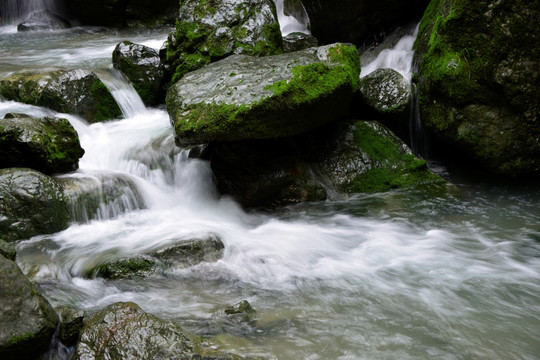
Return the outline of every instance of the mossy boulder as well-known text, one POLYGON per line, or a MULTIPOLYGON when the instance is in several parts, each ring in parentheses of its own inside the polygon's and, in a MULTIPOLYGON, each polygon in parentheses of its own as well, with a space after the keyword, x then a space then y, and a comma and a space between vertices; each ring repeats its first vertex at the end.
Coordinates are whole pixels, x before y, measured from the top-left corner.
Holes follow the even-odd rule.
POLYGON ((168 46, 164 62, 170 66, 173 84, 187 73, 200 68, 207 64, 224 58, 233 54, 241 54, 259 56, 274 55, 282 52, 282 38, 274 4, 272 0, 186 0, 180 2, 180 8, 175 30, 168 38, 168 46))
POLYGON ((265 207, 331 199, 337 199, 357 193, 369 193, 436 184, 444 186, 446 182, 440 177, 429 170, 425 161, 417 158, 405 144, 384 126, 376 122, 354 121, 342 121, 326 125, 309 133, 283 139, 248 141, 210 144, 203 155, 210 160, 217 187, 221 193, 231 195, 245 207, 265 207))
POLYGON ((36 359, 45 352, 55 331, 58 320, 58 316, 47 300, 42 296, 36 286, 27 279, 17 265, 12 261, 0 256, 0 358, 5 359, 36 359))
POLYGON ((30 71, 15 73, 0 81, 0 95, 6 99, 49 108, 59 112, 76 114, 91 122, 108 120, 113 119, 121 115, 121 111, 108 89, 98 77, 92 72, 80 69, 70 70, 60 69, 47 72, 36 72, 30 71))
POLYGON ((234 141, 252 139, 266 139, 292 136, 309 131, 323 124, 337 120, 347 115, 354 96, 358 89, 358 78, 360 70, 359 58, 354 46, 343 44, 334 44, 323 47, 312 48, 297 52, 264 57, 257 57, 241 55, 232 56, 188 74, 168 90, 167 99, 167 107, 175 128, 178 144, 185 145, 213 142, 234 141))
POLYGON ((70 218, 67 202, 62 187, 56 180, 37 171, 23 168, 0 169, 0 237, 9 242, 42 234, 49 234, 66 229, 70 218))
POLYGON ((127 41, 123 41, 117 45, 113 52, 113 66, 121 71, 129 80, 143 101, 147 105, 156 105, 163 99, 164 95, 161 90, 161 87, 164 75, 164 69, 157 51, 149 47, 127 41))
POLYGON ((430 0, 413 0, 409 1, 393 0, 343 0, 339 1, 333 0, 302 0, 310 20, 311 32, 323 44, 338 42, 349 42, 360 46, 380 42, 392 30, 397 26, 404 25, 412 21, 418 21, 430 0))
POLYGON ((146 256, 133 256, 135 257, 124 258, 111 261, 92 269, 85 275, 88 277, 99 277, 112 280, 119 279, 138 279, 148 277, 156 272, 158 265, 157 259, 146 256))
POLYGON ((32 31, 55 30, 62 29, 71 28, 71 25, 69 21, 53 13, 49 9, 45 9, 34 12, 27 17, 24 21, 17 26, 17 30, 21 32, 32 31))
POLYGON ((537 93, 540 83, 540 46, 540 30, 536 25, 540 10, 534 1, 514 1, 504 0, 496 2, 484 0, 433 0, 427 9, 421 22, 416 45, 415 60, 418 64, 419 85, 418 89, 421 115, 425 127, 446 143, 459 148, 468 156, 490 171, 503 175, 540 174, 540 99, 537 93))
POLYGON ((381 68, 360 79, 360 92, 363 98, 368 105, 379 114, 385 116, 404 117, 408 118, 409 112, 409 107, 411 99, 411 83, 395 70, 387 68, 381 68))
POLYGON ((77 169, 79 158, 83 156, 84 152, 80 145, 78 135, 67 119, 47 117, 41 118, 33 118, 25 116, 7 116, 0 120, 0 162, 2 167, 27 167, 35 169, 47 174, 71 172, 77 169))

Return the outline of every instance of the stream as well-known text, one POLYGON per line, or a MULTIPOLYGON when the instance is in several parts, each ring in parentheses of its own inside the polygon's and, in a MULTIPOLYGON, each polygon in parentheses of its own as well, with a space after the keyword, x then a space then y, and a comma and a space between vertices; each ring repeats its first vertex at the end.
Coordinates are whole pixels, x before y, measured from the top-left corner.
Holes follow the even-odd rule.
POLYGON ((16 71, 57 66, 95 70, 110 87, 124 112, 124 117, 91 125, 81 118, 11 101, 0 101, 0 118, 10 111, 38 116, 67 117, 77 131, 85 153, 77 172, 61 176, 90 179, 103 187, 125 178, 131 184, 120 201, 101 204, 98 214, 89 214, 60 233, 27 239, 17 243, 17 263, 33 280, 54 307, 66 305, 89 312, 119 301, 133 301, 150 313, 179 322, 186 329, 205 336, 215 336, 222 349, 244 354, 272 354, 282 359, 540 359, 540 188, 535 184, 507 185, 437 167, 458 189, 445 195, 427 190, 406 190, 354 196, 345 200, 307 203, 263 213, 243 210, 232 198, 217 193, 208 161, 188 158, 188 151, 174 146, 173 130, 167 112, 162 108, 145 108, 132 88, 112 70, 111 54, 118 41, 127 40, 160 49, 169 29, 117 31, 85 27, 59 31, 19 34, 10 26, 0 28, 0 78, 16 71), (83 278, 83 274, 100 263, 211 235, 219 235, 226 248, 220 261, 170 269, 143 280, 109 280, 83 278), (217 310, 246 298, 257 312, 256 323, 228 322, 214 315, 217 310))

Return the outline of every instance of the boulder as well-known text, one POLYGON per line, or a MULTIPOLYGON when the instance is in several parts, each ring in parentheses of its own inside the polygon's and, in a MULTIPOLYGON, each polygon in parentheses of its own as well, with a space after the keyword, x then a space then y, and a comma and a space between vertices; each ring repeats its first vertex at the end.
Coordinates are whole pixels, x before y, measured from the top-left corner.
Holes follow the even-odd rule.
POLYGON ((358 78, 360 70, 359 58, 354 46, 343 44, 334 44, 323 47, 313 48, 293 53, 262 57, 239 55, 229 57, 186 75, 168 90, 166 102, 168 110, 175 127, 177 144, 184 145, 253 139, 265 139, 291 136, 309 131, 325 123, 334 121, 347 115, 354 96, 358 89, 358 78))
POLYGON ((533 0, 512 1, 504 0, 495 2, 486 0, 473 1, 437 0, 432 1, 421 22, 416 47, 415 60, 418 65, 419 84, 418 89, 421 116, 424 126, 450 147, 460 148, 467 158, 473 158, 480 165, 492 172, 510 176, 530 174, 540 174, 540 99, 537 93, 540 86, 540 58, 537 45, 540 41, 540 30, 536 24, 536 19, 540 18, 540 9, 533 0))
POLYGON ((409 106, 411 101, 411 84, 401 74, 394 70, 387 68, 382 68, 375 71, 360 79, 360 92, 365 102, 377 113, 384 116, 392 116, 398 118, 405 118, 408 120, 410 110, 409 106))
POLYGON ((229 306, 224 309, 225 314, 230 317, 237 317, 247 321, 248 320, 253 320, 256 314, 256 312, 252 307, 250 303, 246 300, 243 300, 233 305, 229 306))
POLYGON ((17 30, 21 32, 26 31, 55 30, 70 28, 71 26, 69 21, 53 13, 49 9, 44 9, 32 13, 30 16, 17 26, 17 30))
POLYGON ((115 303, 87 318, 79 338, 74 355, 74 360, 82 360, 105 359, 113 360, 130 359, 192 359, 196 353, 198 344, 194 338, 184 332, 182 328, 173 322, 162 320, 141 310, 135 303, 115 303))
POLYGON ((7 116, 0 120, 0 162, 3 167, 29 167, 48 174, 70 172, 77 169, 79 158, 83 156, 84 152, 80 145, 78 135, 67 119, 47 117, 41 118, 32 118, 27 116, 17 117, 7 116))
POLYGON ((168 45, 165 62, 171 66, 172 79, 174 83, 187 73, 200 68, 207 64, 224 58, 233 54, 240 54, 258 56, 274 55, 282 52, 282 38, 274 4, 272 0, 224 0, 210 1, 186 0, 181 3, 175 31, 168 36, 168 45))
POLYGON ((15 261, 16 256, 16 252, 15 248, 8 243, 3 240, 0 240, 0 256, 2 256, 6 258, 7 259, 15 261))
POLYGON ((17 265, 12 261, 0 256, 0 358, 5 359, 37 359, 47 348, 55 331, 58 321, 58 316, 47 300, 42 296, 36 286, 27 279, 17 265))
POLYGON ((386 0, 373 1, 369 0, 344 0, 340 1, 330 0, 301 0, 309 16, 312 34, 323 44, 338 42, 349 42, 360 46, 380 42, 394 27, 418 20, 428 4, 430 0, 414 0, 410 1, 386 0))
POLYGON ((157 271, 159 265, 157 259, 146 256, 135 256, 133 257, 119 259, 108 262, 88 271, 85 275, 85 277, 99 277, 112 280, 117 279, 137 279, 149 277, 157 271))
POLYGON ((129 80, 143 101, 147 105, 155 105, 159 103, 164 96, 161 92, 161 86, 164 75, 164 69, 161 63, 159 55, 157 51, 149 47, 127 41, 123 41, 117 45, 113 53, 113 66, 121 71, 129 80))
POLYGON ((283 37, 283 48, 286 53, 298 51, 313 47, 318 47, 318 41, 313 35, 298 32, 294 32, 287 35, 283 37))
POLYGON ((16 73, 0 81, 0 95, 6 99, 39 106, 47 107, 59 112, 75 114, 80 116, 91 122, 109 120, 121 115, 120 109, 108 89, 98 77, 92 72, 80 69, 70 70, 60 69, 42 73, 29 71, 16 73))
POLYGON ((369 193, 434 184, 445 184, 444 180, 429 170, 425 161, 415 157, 407 146, 384 126, 376 122, 354 121, 345 121, 326 125, 310 133, 284 139, 249 141, 210 144, 203 155, 206 159, 211 159, 211 166, 218 189, 221 193, 232 195, 238 202, 247 207, 264 207, 339 198, 357 193, 369 193))
POLYGON ((68 225, 70 219, 67 203, 61 186, 56 180, 37 171, 23 168, 0 169, 0 236, 8 242, 23 239, 42 234, 48 234, 64 230, 68 225))

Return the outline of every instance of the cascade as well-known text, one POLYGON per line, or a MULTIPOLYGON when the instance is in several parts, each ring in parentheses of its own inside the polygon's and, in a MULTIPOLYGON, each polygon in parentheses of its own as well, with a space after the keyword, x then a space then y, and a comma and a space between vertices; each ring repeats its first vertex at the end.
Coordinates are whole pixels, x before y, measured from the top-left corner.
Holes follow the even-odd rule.
POLYGON ((0 7, 0 25, 8 25, 25 18, 30 14, 36 11, 47 9, 55 13, 61 13, 61 7, 58 0, 2 0, 0 7))
POLYGON ((398 72, 408 80, 410 81, 412 76, 412 65, 414 52, 413 47, 418 32, 419 24, 407 33, 393 46, 391 46, 392 37, 389 37, 388 42, 384 42, 377 48, 383 48, 374 59, 363 55, 361 58, 362 65, 360 77, 363 77, 380 68, 390 68, 398 72))
POLYGON ((276 7, 279 22, 281 30, 283 36, 296 32, 310 34, 309 26, 309 18, 301 0, 289 1, 289 6, 286 7, 285 0, 274 0, 276 7))
POLYGON ((423 158, 427 158, 429 154, 429 140, 427 135, 423 128, 421 121, 417 90, 417 87, 415 83, 411 83, 412 91, 412 96, 410 109, 409 132, 409 142, 411 149, 415 155, 423 158))

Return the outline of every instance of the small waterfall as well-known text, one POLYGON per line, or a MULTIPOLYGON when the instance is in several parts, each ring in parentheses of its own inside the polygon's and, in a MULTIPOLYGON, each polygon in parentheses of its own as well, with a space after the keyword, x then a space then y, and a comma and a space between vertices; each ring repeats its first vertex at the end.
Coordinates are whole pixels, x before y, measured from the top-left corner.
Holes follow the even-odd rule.
POLYGON ((417 87, 415 83, 411 83, 412 91, 412 95, 410 111, 409 132, 409 141, 411 149, 415 155, 424 158, 428 156, 429 145, 429 141, 427 135, 424 130, 421 121, 420 113, 417 90, 417 87))
POLYGON ((0 4, 0 25, 8 25, 25 18, 30 14, 36 11, 47 9, 54 13, 62 13, 61 8, 58 0, 3 0, 0 4))
POLYGON ((379 46, 383 48, 373 60, 367 56, 362 55, 362 67, 360 77, 363 77, 380 68, 390 68, 398 72, 408 80, 410 81, 412 76, 412 67, 414 51, 413 46, 418 32, 419 24, 405 35, 391 48, 385 48, 390 45, 384 43, 379 46))
POLYGON ((140 97, 133 87, 121 72, 115 69, 111 69, 111 72, 101 72, 98 74, 100 78, 110 91, 121 110, 124 117, 127 118, 133 117, 139 114, 146 112, 146 108, 140 97))
POLYGON ((309 18, 301 0, 286 1, 284 0, 274 0, 276 7, 279 22, 281 30, 283 36, 296 32, 310 34, 310 29, 309 18))

